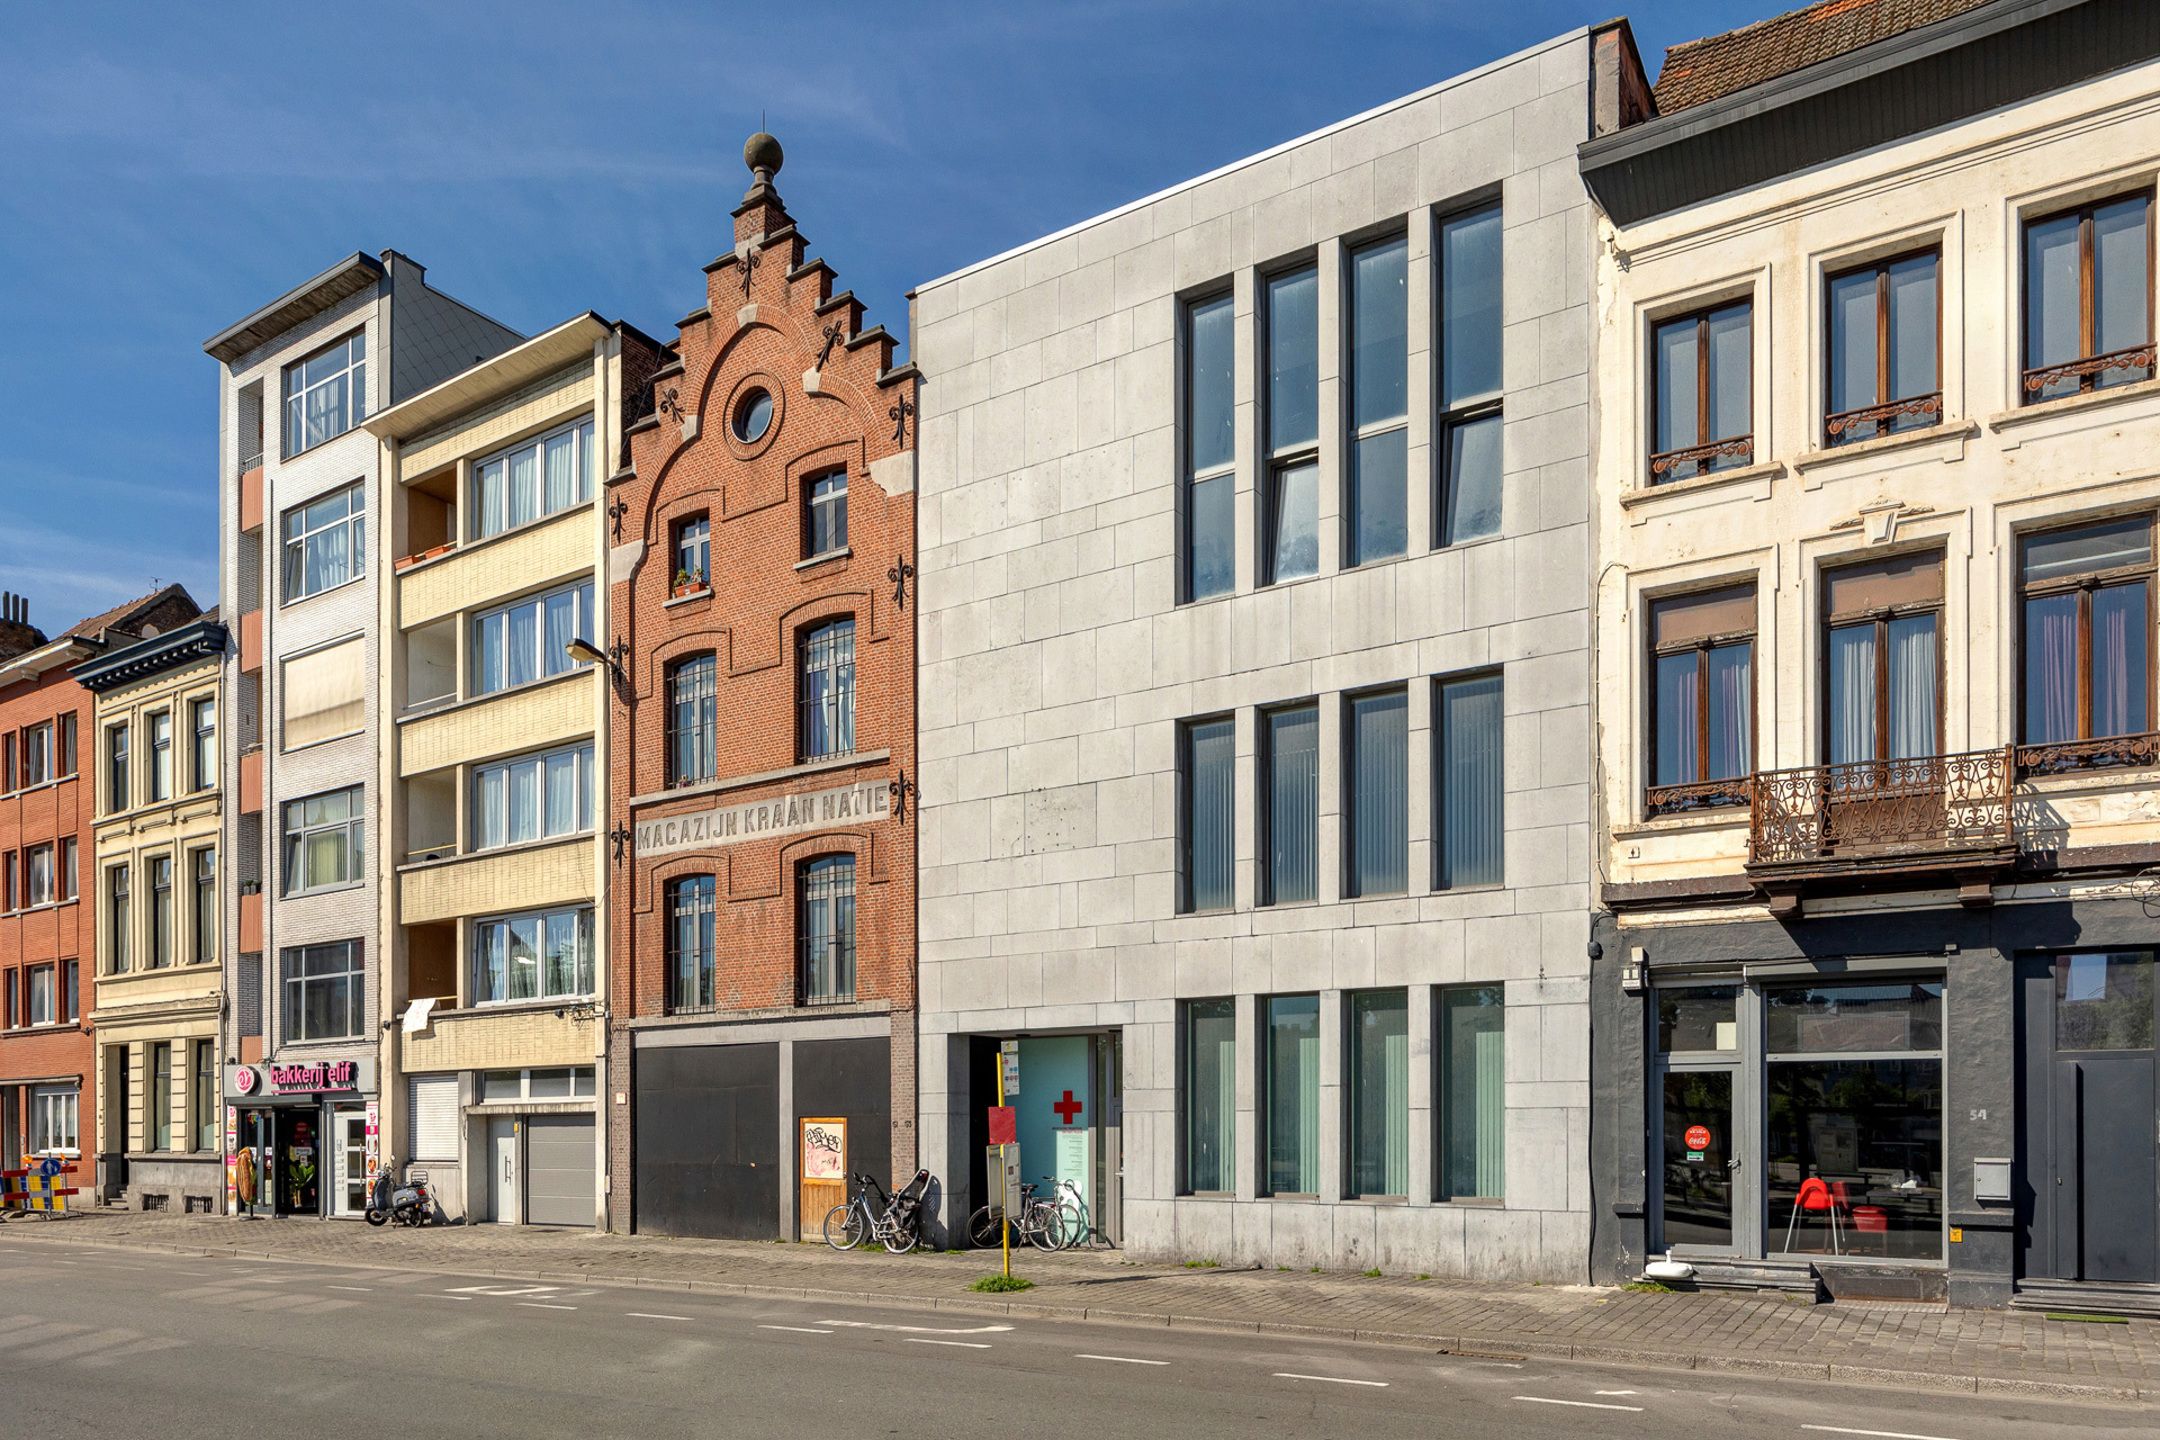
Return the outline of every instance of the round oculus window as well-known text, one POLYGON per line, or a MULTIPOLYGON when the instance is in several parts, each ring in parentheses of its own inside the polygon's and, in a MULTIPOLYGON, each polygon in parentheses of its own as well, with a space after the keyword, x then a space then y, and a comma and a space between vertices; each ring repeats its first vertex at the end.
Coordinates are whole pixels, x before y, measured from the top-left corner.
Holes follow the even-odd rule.
POLYGON ((746 444, 754 443, 764 436, 770 425, 773 412, 773 397, 764 388, 752 388, 744 393, 737 402, 731 423, 735 438, 746 444))

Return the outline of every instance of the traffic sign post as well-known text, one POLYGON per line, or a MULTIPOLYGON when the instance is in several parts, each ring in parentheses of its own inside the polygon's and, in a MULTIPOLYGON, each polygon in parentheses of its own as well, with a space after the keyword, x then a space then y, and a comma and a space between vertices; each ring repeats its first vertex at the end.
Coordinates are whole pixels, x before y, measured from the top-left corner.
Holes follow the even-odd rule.
MULTIPOLYGON (((1011 1279, 1010 1253, 1011 1225, 1011 1190, 1009 1178, 1013 1168, 1008 1147, 1000 1145, 1002 1163, 999 1168, 1000 1199, 999 1224, 1003 1276, 1011 1279)), ((1014 1081, 1013 1090, 1017 1091, 1018 1058, 1016 1041, 1005 1041, 1001 1052, 997 1084, 997 1103, 999 1111, 1005 1111, 1008 1105, 1007 1090, 1007 1073, 1010 1068, 1014 1081)))

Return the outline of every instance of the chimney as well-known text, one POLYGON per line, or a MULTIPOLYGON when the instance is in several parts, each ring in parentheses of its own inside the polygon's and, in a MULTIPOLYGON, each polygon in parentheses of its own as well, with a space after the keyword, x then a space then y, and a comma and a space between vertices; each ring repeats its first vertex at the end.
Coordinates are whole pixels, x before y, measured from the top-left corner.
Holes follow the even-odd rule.
POLYGON ((29 607, 27 598, 13 592, 0 592, 0 660, 7 660, 46 644, 46 637, 29 623, 29 607))

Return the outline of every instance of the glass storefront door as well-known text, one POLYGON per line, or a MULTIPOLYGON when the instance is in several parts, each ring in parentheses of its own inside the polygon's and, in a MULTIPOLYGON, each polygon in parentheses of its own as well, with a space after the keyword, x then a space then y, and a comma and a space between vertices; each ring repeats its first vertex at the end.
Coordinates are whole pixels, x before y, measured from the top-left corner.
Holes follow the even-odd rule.
POLYGON ((1664 1244, 1669 1248, 1704 1248, 1730 1253, 1735 1247, 1735 1178, 1741 1162, 1732 1149, 1736 1071, 1731 1068, 1711 1069, 1667 1069, 1663 1081, 1661 1196, 1664 1244))
POLYGON ((367 1199, 367 1141, 365 1112, 356 1110, 337 1110, 333 1118, 334 1168, 332 1199, 334 1216, 359 1216, 365 1212, 367 1199))

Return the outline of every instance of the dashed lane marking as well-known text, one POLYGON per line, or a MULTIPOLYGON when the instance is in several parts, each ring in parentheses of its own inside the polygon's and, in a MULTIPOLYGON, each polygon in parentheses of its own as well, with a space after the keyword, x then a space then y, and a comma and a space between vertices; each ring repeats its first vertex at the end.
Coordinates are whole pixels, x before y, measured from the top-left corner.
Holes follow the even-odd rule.
MULTIPOLYGON (((626 1318, 641 1318, 676 1321, 691 1321, 693 1317, 652 1312, 626 1312, 626 1318)), ((830 1333, 828 1332, 814 1332, 818 1333, 830 1333)))
POLYGON ((357 1292, 370 1292, 374 1287, 336 1284, 329 1284, 324 1288, 335 1290, 357 1292))
POLYGON ((903 1337, 903 1343, 915 1343, 982 1350, 992 1348, 988 1343, 936 1339, 915 1336, 903 1337))
POLYGON ((1600 1390, 1594 1391, 1595 1395, 1603 1397, 1624 1397, 1637 1395, 1637 1391, 1630 1389, 1623 1390, 1600 1390))
POLYGON ((843 1320, 822 1319, 815 1323, 826 1326, 936 1335, 963 1335, 1010 1332, 1014 1327, 1008 1325, 989 1325, 961 1328, 935 1327, 843 1320))
POLYGON ((769 1330, 822 1335, 829 1335, 833 1333, 831 1330, 787 1325, 767 1324, 761 1324, 758 1328, 769 1330))
POLYGON ((1523 1402, 1636 1413, 1642 1413, 1643 1407, 1637 1406, 1522 1395, 1515 1395, 1512 1399, 1523 1402))
POLYGON ((1170 1362, 1160 1360, 1108 1355, 1082 1353, 1074 1357, 1078 1359, 1149 1366, 1167 1366, 1170 1362))
POLYGON ((576 1311, 576 1306, 542 1302, 524 1301, 517 1301, 518 1305, 523 1308, 539 1308, 560 1311, 576 1311))
POLYGON ((1283 1378, 1360 1386, 1374 1388, 1388 1388, 1389 1382, 1341 1377, 1324 1376, 1291 1372, 1273 1372, 1274 1378, 1283 1378))
POLYGON ((1804 1424, 1799 1428, 1810 1431, 1867 1437, 1872 1437, 1876 1440, 1949 1440, 1949 1437, 1922 1435, 1910 1433, 1810 1424, 1804 1424))

